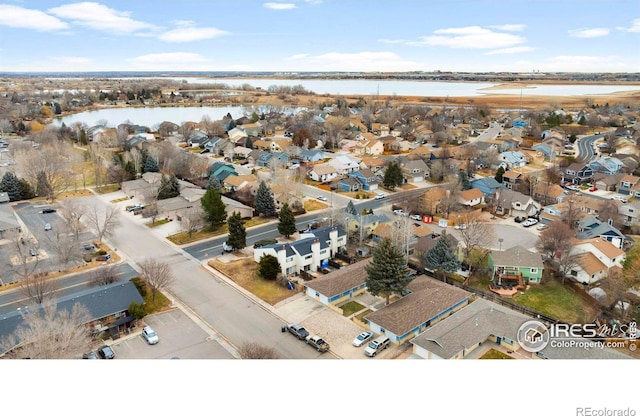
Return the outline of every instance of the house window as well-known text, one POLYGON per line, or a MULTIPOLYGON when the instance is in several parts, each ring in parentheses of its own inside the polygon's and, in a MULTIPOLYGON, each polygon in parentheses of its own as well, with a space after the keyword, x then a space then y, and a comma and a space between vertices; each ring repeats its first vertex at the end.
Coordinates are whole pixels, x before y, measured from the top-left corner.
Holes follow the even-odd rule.
POLYGON ((386 333, 386 330, 384 328, 380 328, 381 333, 386 333))
POLYGON ((537 272, 537 268, 531 268, 530 271, 532 274, 536 274, 537 272))
POLYGON ((304 258, 308 260, 309 259, 311 259, 313 255, 311 254, 308 255, 304 257, 304 258))

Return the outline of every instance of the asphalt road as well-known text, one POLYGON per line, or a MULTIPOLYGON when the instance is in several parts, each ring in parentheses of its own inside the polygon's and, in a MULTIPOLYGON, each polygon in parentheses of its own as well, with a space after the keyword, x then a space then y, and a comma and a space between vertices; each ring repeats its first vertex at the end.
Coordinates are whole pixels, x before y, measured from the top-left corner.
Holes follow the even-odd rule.
POLYGON ((587 136, 581 138, 577 141, 578 149, 578 155, 579 159, 585 162, 589 162, 596 157, 595 156, 594 142, 604 136, 598 133, 597 135, 587 136))

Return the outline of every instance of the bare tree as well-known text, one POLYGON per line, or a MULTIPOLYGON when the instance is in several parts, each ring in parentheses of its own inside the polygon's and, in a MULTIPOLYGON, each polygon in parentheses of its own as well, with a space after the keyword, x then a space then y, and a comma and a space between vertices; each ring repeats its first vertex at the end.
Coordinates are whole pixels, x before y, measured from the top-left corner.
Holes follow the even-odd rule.
POLYGON ((86 307, 77 302, 71 310, 57 310, 56 304, 46 304, 22 314, 23 322, 12 335, 4 338, 0 342, 0 349, 12 358, 25 359, 64 359, 79 358, 81 354, 89 349, 92 339, 91 333, 86 324, 91 321, 91 316, 86 307))
POLYGON ((153 301, 157 293, 165 289, 167 289, 174 283, 174 276, 169 264, 153 258, 148 258, 139 263, 140 270, 142 275, 145 279, 150 288, 153 301))
POLYGON ((182 230, 188 233, 189 237, 195 232, 202 228, 205 223, 203 216, 202 208, 196 206, 184 210, 180 216, 180 225, 182 230))
POLYGON ((561 220, 567 224, 572 230, 576 228, 580 215, 580 208, 581 204, 579 203, 578 198, 575 193, 571 193, 563 200, 565 207, 561 216, 561 220))
POLYGON ((620 217, 619 210, 617 201, 611 200, 603 200, 598 208, 598 218, 602 221, 607 222, 610 220, 614 223, 618 224, 620 217))
POLYGON ((41 304, 52 297, 56 287, 54 280, 50 278, 44 272, 37 272, 28 276, 19 278, 20 291, 33 302, 37 304, 41 304))
POLYGON ((81 255, 78 244, 78 240, 75 235, 61 232, 63 227, 53 227, 52 232, 47 233, 47 238, 57 257, 59 263, 65 270, 72 261, 80 259, 81 255))
POLYGON ((125 153, 125 160, 133 163, 135 171, 136 178, 140 177, 141 170, 142 164, 142 153, 136 147, 132 147, 129 151, 125 153))
POLYGON ((80 235, 84 230, 84 225, 81 220, 86 212, 86 206, 73 199, 65 199, 59 202, 59 211, 65 223, 65 227, 73 234, 76 240, 78 240, 80 235))
POLYGON ((556 220, 550 223, 546 229, 542 231, 536 244, 538 251, 545 254, 550 258, 554 258, 559 253, 570 250, 572 243, 572 239, 574 235, 573 231, 565 222, 556 220))
POLYGON ((118 211, 117 207, 111 206, 101 209, 97 205, 93 205, 87 208, 86 218, 91 227, 96 234, 99 241, 102 242, 103 238, 111 236, 113 234, 114 230, 119 224, 118 211))
POLYGON ((572 270, 576 267, 581 256, 581 253, 575 253, 570 247, 564 249, 560 254, 557 260, 557 273, 560 275, 562 284, 566 283, 565 282, 565 278, 570 275, 572 270))
POLYGON ((117 267, 114 265, 108 265, 106 264, 100 267, 99 267, 93 271, 91 278, 91 283, 96 286, 102 286, 111 284, 116 282, 120 280, 120 278, 117 267))
POLYGON ((31 148, 18 151, 14 156, 21 172, 21 176, 28 179, 32 183, 37 183, 39 179, 47 183, 47 195, 40 195, 52 200, 61 193, 67 191, 74 183, 74 176, 70 170, 71 156, 74 152, 70 149, 70 145, 62 142, 55 142, 43 145, 38 148, 31 148))
POLYGON ((471 253, 474 249, 490 247, 495 242, 496 236, 494 226, 486 220, 480 212, 474 211, 470 213, 461 215, 459 219, 460 223, 465 225, 460 228, 461 241, 464 245, 463 251, 465 259, 471 267, 471 271, 475 268, 475 264, 471 265, 471 253))
POLYGON ((240 347, 238 351, 242 359, 277 359, 278 356, 274 348, 272 347, 265 346, 256 342, 246 342, 240 347))
POLYGON ((37 246, 32 239, 23 236, 15 232, 11 237, 10 242, 13 249, 13 254, 11 257, 11 267, 17 277, 17 281, 21 292, 35 303, 40 304, 50 297, 55 289, 55 286, 52 280, 39 270, 40 260, 37 246))
MULTIPOLYGON (((404 255, 405 262, 408 262, 410 248, 413 237, 414 226, 414 222, 407 217, 401 216, 394 219, 391 223, 391 232, 390 238, 393 243, 404 255)), ((360 239, 359 244, 362 244, 362 239, 363 227, 359 226, 360 234, 360 239)), ((361 213, 359 217, 363 217, 361 213)))
MULTIPOLYGON (((629 270, 625 270, 621 272, 612 267, 608 272, 608 275, 600 281, 603 289, 607 294, 607 298, 610 303, 610 307, 615 311, 617 306, 620 314, 623 319, 626 317, 628 311, 624 304, 629 297, 628 290, 632 287, 636 281, 635 276, 636 273, 629 273, 629 270)), ((638 265, 638 262, 635 258, 632 262, 634 265, 638 265)))

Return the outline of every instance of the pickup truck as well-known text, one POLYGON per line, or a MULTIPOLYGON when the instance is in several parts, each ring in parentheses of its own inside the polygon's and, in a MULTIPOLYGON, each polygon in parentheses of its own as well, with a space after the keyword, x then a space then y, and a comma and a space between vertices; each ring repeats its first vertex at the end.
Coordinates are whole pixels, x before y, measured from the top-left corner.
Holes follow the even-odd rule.
POLYGON ((329 351, 330 347, 328 343, 326 342, 320 337, 316 335, 309 335, 306 339, 306 343, 310 345, 315 348, 318 352, 322 352, 323 353, 329 351))
POLYGON ((298 324, 289 324, 287 327, 288 332, 295 336, 300 340, 305 340, 309 335, 309 333, 305 328, 298 324))

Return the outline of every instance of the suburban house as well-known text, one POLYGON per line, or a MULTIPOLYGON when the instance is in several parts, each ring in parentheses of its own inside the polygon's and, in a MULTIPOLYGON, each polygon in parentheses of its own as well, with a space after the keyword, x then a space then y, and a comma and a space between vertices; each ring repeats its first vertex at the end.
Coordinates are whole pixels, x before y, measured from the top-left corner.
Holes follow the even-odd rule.
POLYGON ((640 196, 640 177, 628 174, 623 176, 620 180, 617 188, 617 192, 624 195, 636 196, 640 196))
POLYGON ((354 172, 360 169, 359 161, 347 156, 342 155, 338 156, 327 163, 334 167, 338 174, 345 175, 349 173, 354 172))
POLYGON ((320 164, 316 164, 308 171, 307 176, 312 180, 322 183, 327 183, 331 182, 338 177, 338 172, 334 166, 328 163, 324 163, 320 164))
POLYGON ((593 172, 598 172, 603 173, 609 175, 613 175, 621 172, 623 165, 619 159, 607 156, 603 156, 589 163, 589 167, 595 171, 593 172))
POLYGON ((562 172, 562 182, 577 185, 590 181, 592 179, 595 172, 589 165, 582 163, 574 162, 565 168, 562 172))
POLYGON ((469 303, 470 293, 427 276, 422 275, 414 278, 408 285, 408 289, 411 293, 392 303, 365 316, 373 333, 387 335, 392 343, 401 344, 418 335, 426 329, 464 307, 469 303))
POLYGON ((199 147, 209 140, 209 138, 208 134, 200 130, 194 130, 189 136, 187 140, 187 144, 192 147, 199 147))
POLYGON ((518 245, 503 251, 491 250, 489 257, 489 266, 493 271, 493 280, 524 280, 529 283, 540 283, 542 279, 542 274, 544 267, 541 254, 532 252, 521 246, 518 245))
POLYGON ((572 248, 571 253, 577 255, 576 265, 571 269, 570 274, 571 278, 586 285, 594 283, 608 275, 609 270, 613 267, 617 267, 621 269, 625 255, 624 251, 608 241, 599 238, 576 241, 576 243, 572 248))
POLYGON ((267 167, 273 169, 280 167, 286 167, 288 163, 288 157, 285 153, 279 152, 272 152, 264 151, 260 153, 260 154, 255 164, 260 167, 267 167))
POLYGON ((10 199, 6 192, 0 192, 0 239, 3 239, 4 233, 17 232, 20 230, 20 226, 12 208, 9 203, 10 199))
POLYGON ((522 217, 535 216, 540 212, 541 206, 538 202, 534 201, 531 197, 518 192, 503 188, 498 190, 492 197, 495 202, 495 206, 496 214, 518 216, 522 217))
POLYGON ((144 200, 157 196, 162 174, 157 172, 145 172, 140 179, 126 181, 121 184, 121 189, 129 198, 137 197, 144 200))
POLYGON ((242 138, 244 138, 248 137, 248 135, 246 131, 242 128, 237 126, 227 132, 228 136, 232 143, 236 144, 235 143, 242 138))
POLYGON ((634 200, 624 204, 619 204, 619 210, 620 218, 624 225, 628 227, 637 226, 640 224, 640 201, 634 200))
MULTIPOLYGON (((66 311, 71 312, 76 302, 87 308, 90 318, 86 323, 95 334, 107 333, 116 339, 122 330, 129 327, 135 318, 129 314, 128 310, 132 302, 143 304, 144 300, 133 283, 129 281, 122 281, 103 286, 94 287, 80 292, 54 299, 57 311, 66 311)), ((0 338, 9 338, 24 321, 23 314, 28 313, 37 313, 27 307, 0 316, 0 338)), ((33 308, 41 309, 42 305, 33 308)), ((16 346, 20 340, 15 340, 16 346)), ((0 351, 0 356, 5 351, 0 351)))
POLYGON ((367 191, 377 191, 380 180, 377 176, 368 169, 362 169, 348 174, 348 177, 341 180, 338 185, 340 190, 348 192, 356 191, 360 189, 367 191), (354 187, 354 181, 358 183, 358 185, 354 187))
POLYGON ((324 151, 320 149, 302 149, 298 157, 302 162, 311 163, 321 162, 324 158, 324 151))
POLYGON ((468 206, 475 206, 484 203, 484 193, 480 189, 472 188, 464 191, 461 191, 458 195, 458 202, 463 205, 468 206))
POLYGON ((415 259, 422 263, 423 256, 437 244, 439 238, 445 238, 445 241, 453 253, 460 254, 460 247, 459 242, 452 234, 443 233, 443 235, 436 234, 426 235, 421 236, 418 240, 414 245, 412 254, 415 259))
POLYGON ((522 182, 523 177, 523 173, 513 170, 508 170, 503 174, 502 179, 502 185, 506 188, 511 190, 518 191, 522 182))
POLYGON ((411 183, 422 182, 429 176, 429 168, 425 162, 419 158, 415 160, 408 160, 404 162, 400 165, 403 176, 405 182, 411 183))
POLYGON ((355 233, 359 233, 363 239, 371 236, 373 232, 380 224, 388 222, 390 220, 386 215, 382 214, 353 215, 346 213, 344 220, 345 228, 350 232, 355 233))
POLYGON ((499 155, 499 159, 503 162, 500 164, 507 168, 511 169, 516 168, 521 168, 525 166, 527 162, 525 156, 522 152, 518 151, 507 151, 503 152, 499 155))
POLYGON ((544 205, 555 204, 561 202, 566 196, 566 191, 560 186, 556 184, 549 184, 544 182, 540 182, 534 186, 533 196, 535 200, 539 202, 544 205))
POLYGON ((380 157, 374 157, 366 156, 362 158, 360 164, 360 168, 363 169, 368 168, 374 173, 379 172, 385 165, 385 160, 380 157))
POLYGON ((522 324, 531 319, 530 317, 495 303, 482 299, 476 299, 462 309, 432 326, 426 328, 424 332, 411 340, 414 355, 426 359, 463 359, 469 357, 478 358, 473 352, 479 348, 485 346, 492 347, 499 346, 510 352, 519 350, 518 331, 522 324))
POLYGON ((610 242, 618 248, 622 249, 630 243, 626 240, 632 238, 626 236, 619 230, 610 223, 601 221, 594 216, 587 216, 578 222, 578 228, 576 236, 579 240, 586 240, 596 238, 603 239, 610 242))
POLYGON ((432 187, 427 190, 419 195, 417 202, 417 210, 422 213, 430 215, 434 215, 438 213, 440 201, 447 196, 447 190, 439 187, 432 187))
POLYGON ((234 192, 239 190, 247 186, 253 187, 257 187, 257 179, 255 175, 249 174, 244 175, 231 175, 226 178, 222 181, 222 186, 226 192, 234 192))
POLYGON ((615 191, 620 181, 624 175, 623 173, 619 173, 614 175, 606 175, 602 173, 595 173, 593 177, 593 182, 596 188, 600 190, 609 191, 615 191))
POLYGON ((498 182, 495 178, 491 177, 484 178, 478 179, 471 181, 471 187, 476 189, 480 189, 484 193, 485 197, 493 194, 499 189, 503 188, 502 184, 498 182))
POLYGON ((232 164, 228 164, 223 162, 214 162, 208 169, 208 177, 214 176, 222 183, 228 176, 233 175, 237 175, 235 168, 232 164))
POLYGON ((304 284, 306 295, 317 300, 325 306, 336 305, 341 302, 348 300, 366 291, 366 280, 368 276, 365 268, 371 261, 371 259, 366 259, 350 265, 308 282, 304 284))
POLYGON ((286 276, 304 271, 316 271, 321 268, 323 262, 331 258, 340 250, 346 247, 346 232, 339 226, 331 226, 316 229, 309 233, 302 234, 304 237, 297 241, 291 243, 267 245, 254 249, 254 260, 258 263, 263 255, 271 255, 277 258, 279 262, 282 275, 286 276))

